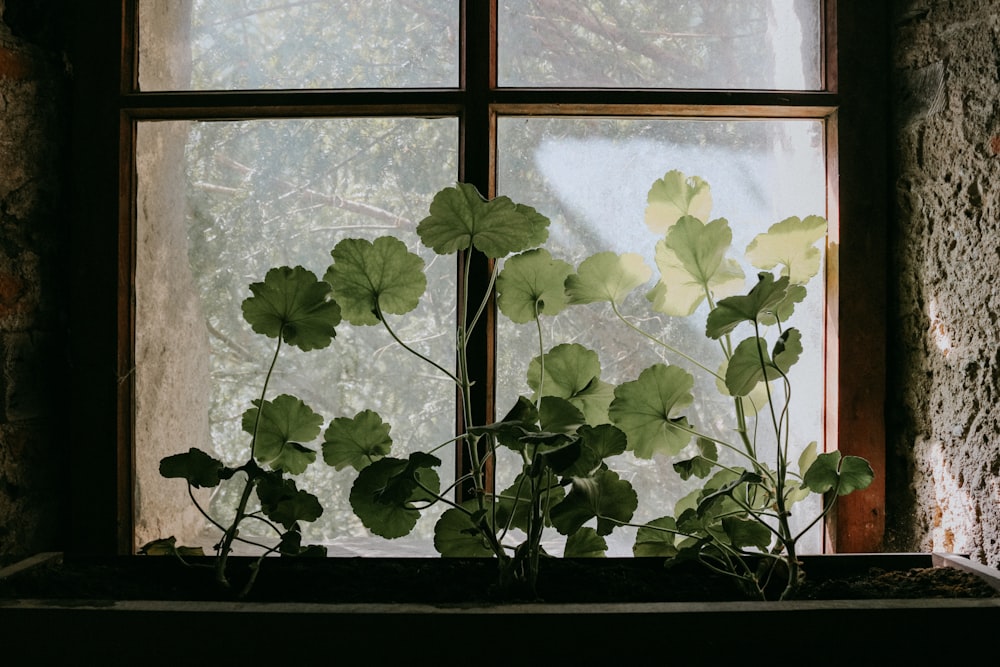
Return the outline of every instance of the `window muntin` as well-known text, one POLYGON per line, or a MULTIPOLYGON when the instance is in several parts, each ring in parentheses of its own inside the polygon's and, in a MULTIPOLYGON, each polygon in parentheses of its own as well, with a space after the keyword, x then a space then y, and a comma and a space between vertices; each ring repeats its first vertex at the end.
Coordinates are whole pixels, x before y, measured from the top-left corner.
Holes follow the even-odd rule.
POLYGON ((739 2, 666 2, 662 0, 606 0, 584 3, 573 0, 502 0, 498 13, 498 85, 521 86, 792 90, 822 90, 821 46, 821 0, 743 0, 739 2))
MULTIPOLYGON (((675 105, 680 113, 694 117, 702 116, 706 118, 725 115, 748 118, 758 116, 779 118, 787 113, 788 117, 811 118, 821 122, 828 117, 832 107, 817 106, 808 108, 793 100, 793 96, 771 97, 758 96, 758 100, 767 99, 767 108, 756 109, 745 106, 714 107, 707 100, 713 100, 724 105, 732 100, 724 94, 697 98, 697 102, 688 102, 684 95, 663 91, 667 95, 663 99, 652 97, 640 98, 623 94, 624 102, 619 103, 616 95, 606 93, 598 97, 585 95, 588 105, 606 103, 608 114, 621 114, 621 118, 632 116, 645 116, 651 120, 655 118, 642 105, 653 99, 660 101, 658 105, 666 114, 671 105, 675 105), (786 104, 790 105, 785 110, 781 107, 786 104)), ((494 91, 490 93, 485 81, 474 79, 467 82, 468 90, 477 91, 471 98, 460 98, 471 105, 443 114, 459 121, 462 138, 458 143, 464 147, 464 152, 458 156, 458 172, 477 175, 471 179, 485 193, 513 194, 505 191, 502 175, 496 177, 496 190, 492 187, 494 183, 492 174, 484 180, 483 175, 488 173, 484 168, 484 163, 498 162, 502 171, 506 157, 503 147, 494 147, 491 125, 475 114, 484 112, 495 113, 503 104, 492 105, 489 100, 494 98, 494 91), (481 94, 487 90, 485 106, 481 94)), ((285 90, 279 96, 253 98, 284 106, 292 111, 277 111, 267 108, 248 107, 235 96, 232 114, 226 113, 227 99, 225 95, 212 95, 199 98, 197 92, 183 97, 183 109, 170 108, 170 99, 163 96, 160 102, 168 105, 157 110, 157 98, 154 94, 150 103, 139 102, 141 95, 132 98, 142 109, 140 118, 157 118, 160 112, 166 117, 198 118, 202 116, 202 107, 208 117, 273 117, 288 115, 323 116, 324 112, 302 96, 297 96, 295 90, 285 90)), ((509 107, 516 106, 519 114, 539 114, 552 113, 552 106, 559 106, 558 96, 564 93, 568 95, 567 99, 581 99, 573 96, 574 91, 547 90, 544 105, 533 111, 532 91, 528 91, 527 97, 507 96, 502 97, 509 107)), ((420 95, 412 98, 396 97, 402 106, 408 106, 406 113, 420 116, 437 117, 442 115, 441 107, 431 105, 423 115, 414 109, 434 98, 435 91, 419 91, 420 95)), ((330 115, 339 116, 346 112, 336 107, 337 93, 328 91, 322 98, 322 105, 330 115)), ((164 91, 202 90, 175 83, 162 87, 164 91)), ((380 98, 377 102, 378 110, 373 112, 378 116, 384 116, 391 105, 380 98)), ((174 43, 169 61, 174 63, 183 51, 177 51, 174 43)), ((344 96, 345 103, 356 104, 359 97, 344 96)), ((476 9, 475 21, 485 20, 481 9, 476 9)), ((727 189, 726 183, 713 183, 717 189, 727 189)), ((594 113, 594 108, 578 112, 589 116, 594 113)), ((447 105, 453 105, 456 96, 447 97, 447 105)), ((378 540, 372 540, 372 546, 378 548, 383 544, 378 540)), ((503 411, 507 406, 500 402, 496 408, 503 411)), ((663 164, 663 169, 674 168, 674 164, 663 164)), ((373 107, 372 103, 365 102, 362 106, 373 107)), ((182 4, 168 6, 173 10, 182 4)), ((568 111, 572 105, 568 105, 562 108, 568 111)), ((500 118, 501 129, 505 120, 500 118)), ((437 91, 446 95, 446 90, 437 91)), ((525 196, 525 201, 534 202, 525 196)), ((479 36, 483 33, 472 31, 479 36)), ((466 6, 467 16, 470 9, 466 6)), ((480 71, 478 67, 471 70, 480 71)), ((151 481, 155 476, 149 475, 151 481)), ((202 6, 196 3, 195 8, 202 6)), ((291 84, 291 88, 299 87, 291 84)), ((156 91, 155 87, 148 90, 156 91)))

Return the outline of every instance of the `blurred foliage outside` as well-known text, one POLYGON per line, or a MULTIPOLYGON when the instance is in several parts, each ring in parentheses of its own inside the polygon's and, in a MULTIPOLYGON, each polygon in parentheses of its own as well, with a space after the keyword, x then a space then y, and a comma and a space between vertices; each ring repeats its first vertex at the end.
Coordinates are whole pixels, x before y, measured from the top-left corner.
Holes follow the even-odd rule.
MULTIPOLYGON (((392 233, 430 264, 427 305, 396 324, 401 338, 440 362, 454 358, 456 268, 421 246, 414 231, 435 192, 455 182, 459 169, 457 118, 374 118, 170 122, 185 126, 186 160, 182 166, 188 186, 178 197, 188 224, 190 267, 200 294, 212 351, 211 439, 217 455, 231 462, 245 458, 249 444, 239 419, 258 391, 267 344, 241 318, 240 303, 272 265, 302 265, 321 276, 339 239, 392 233)), ((552 219, 552 250, 571 263, 603 249, 651 254, 656 239, 641 221, 648 184, 672 168, 704 177, 720 192, 737 192, 742 199, 718 202, 712 216, 725 216, 748 239, 784 216, 826 214, 822 124, 817 121, 762 121, 506 117, 499 120, 498 193, 533 206, 552 219)), ((714 0, 627 2, 623 0, 500 0, 501 85, 816 87, 818 1, 714 0), (791 20, 801 41, 782 44, 791 20)), ((259 0, 226 3, 192 0, 182 33, 188 40, 146 58, 167 57, 190 62, 187 85, 147 78, 149 89, 452 87, 458 82, 458 1, 433 0, 349 0, 293 3, 259 0)), ((371 407, 392 423, 392 435, 401 451, 443 442, 454 434, 455 410, 453 386, 404 353, 383 332, 344 327, 329 348, 302 357, 287 351, 273 389, 296 394, 328 420, 371 407)), ((304 538, 314 542, 366 536, 347 501, 351 477, 314 465, 301 484, 321 496, 326 513, 304 529, 304 538)), ((553 342, 582 342, 601 351, 600 335, 611 335, 621 358, 601 358, 606 380, 624 382, 653 361, 621 346, 621 328, 601 332, 599 314, 575 308, 574 318, 557 318, 547 338, 553 342)), ((501 319, 497 413, 502 416, 525 384, 521 361, 536 352, 521 341, 520 327, 501 319)), ((623 461, 643 497, 662 506, 647 508, 653 517, 687 491, 667 461, 623 461)), ((666 317, 643 328, 664 331, 680 347, 703 359, 712 356, 703 333, 666 317)), ((143 0, 140 4, 146 32, 154 31, 166 5, 177 21, 179 2, 143 0)), ((820 436, 822 385, 812 418, 804 424, 803 444, 820 436)), ((815 311, 813 335, 822 335, 822 293, 817 289, 815 311)), ((427 543, 436 515, 429 513, 415 534, 427 543)), ((695 407, 702 424, 719 411, 709 403, 695 407)), ((138 146, 155 157, 156 144, 138 146)), ((219 506, 229 505, 222 487, 219 506)))

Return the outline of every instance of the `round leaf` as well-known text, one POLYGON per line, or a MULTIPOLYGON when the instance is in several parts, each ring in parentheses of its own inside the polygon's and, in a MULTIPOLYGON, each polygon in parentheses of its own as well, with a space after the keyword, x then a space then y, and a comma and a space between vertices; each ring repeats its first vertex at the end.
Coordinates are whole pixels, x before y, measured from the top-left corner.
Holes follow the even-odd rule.
POLYGON ((439 254, 448 254, 458 251, 474 248, 491 258, 499 258, 537 246, 547 239, 549 220, 529 206, 516 204, 508 198, 501 196, 487 202, 471 184, 459 183, 455 187, 445 188, 436 194, 429 208, 430 215, 418 223, 417 232, 424 244, 439 254))
POLYGON ((613 397, 613 386, 600 380, 601 367, 597 353, 579 344, 569 343, 557 345, 541 358, 535 357, 528 366, 527 381, 537 397, 540 388, 544 395, 565 398, 583 412, 588 423, 595 424, 608 422, 607 412, 613 397), (544 365, 544 377, 540 376, 544 365))
POLYGON ((648 193, 645 220, 648 227, 656 233, 663 233, 681 217, 687 215, 706 221, 711 211, 712 203, 710 188, 707 182, 697 176, 687 177, 680 171, 672 170, 653 183, 648 193))
POLYGON ((416 308, 426 288, 426 277, 424 273, 424 261, 418 256, 408 251, 405 244, 395 237, 383 236, 372 242, 363 239, 343 239, 332 250, 333 263, 324 275, 343 311, 343 317, 354 325, 373 325, 379 322, 376 312, 404 314, 416 308))
POLYGON ((259 400, 254 401, 255 406, 243 413, 242 428, 251 435, 257 427, 254 449, 254 458, 276 470, 284 470, 292 474, 300 474, 315 458, 317 453, 298 444, 313 440, 319 435, 323 419, 302 401, 294 396, 283 394, 270 401, 265 401, 257 424, 259 400))
POLYGON ((323 458, 326 463, 339 471, 348 466, 359 471, 371 463, 388 455, 391 449, 390 425, 383 422, 379 414, 366 409, 351 418, 344 417, 333 419, 325 432, 325 439, 322 445, 323 458))
POLYGON ((562 535, 569 535, 580 529, 584 523, 592 519, 597 518, 596 532, 600 536, 608 535, 619 523, 630 521, 638 505, 638 497, 630 483, 620 479, 617 473, 604 468, 591 477, 573 479, 572 489, 562 501, 551 510, 550 515, 553 524, 562 535))
POLYGON ((673 517, 660 517, 638 529, 633 547, 633 555, 638 557, 645 556, 669 558, 677 555, 678 551, 676 544, 676 522, 673 517))
POLYGON ((435 462, 438 466, 441 462, 433 457, 410 461, 387 457, 375 462, 361 470, 352 486, 349 498, 355 513, 365 526, 375 534, 389 539, 404 536, 413 530, 419 518, 419 512, 412 503, 431 499, 427 492, 418 485, 416 480, 437 494, 440 484, 438 475, 428 464, 435 462))
POLYGON ((164 478, 184 478, 195 488, 206 487, 214 487, 219 484, 224 466, 221 462, 197 448, 190 448, 187 452, 166 457, 160 460, 159 471, 164 478))
POLYGON ((647 282, 652 275, 652 269, 646 264, 641 255, 634 253, 627 253, 619 255, 609 251, 598 253, 587 258, 581 263, 576 274, 571 275, 566 279, 565 288, 571 304, 583 304, 597 302, 608 302, 620 305, 630 292, 647 282))
POLYGON ((594 557, 605 557, 608 547, 607 542, 604 538, 597 534, 596 530, 590 527, 583 527, 568 537, 565 546, 563 556, 569 558, 594 557))
POLYGON ((495 285, 498 293, 497 303, 500 310, 515 323, 525 323, 535 320, 539 314, 555 315, 566 307, 568 300, 564 286, 567 278, 572 271, 571 265, 564 261, 553 259, 550 253, 542 248, 528 251, 507 259, 495 285))
MULTIPOLYGON (((434 529, 434 548, 444 557, 488 557, 495 556, 483 531, 488 528, 479 523, 474 522, 469 513, 457 508, 451 508, 442 513, 434 529)), ((465 507, 472 507, 472 503, 467 503, 465 507)))
POLYGON ((755 237, 746 250, 747 259, 758 269, 770 270, 778 265, 782 266, 781 275, 789 277, 791 283, 801 285, 806 283, 819 272, 822 256, 821 251, 813 246, 826 236, 828 222, 820 216, 809 216, 804 219, 790 217, 771 226, 768 231, 755 237))
POLYGON ((629 448, 640 458, 652 458, 654 453, 661 452, 672 456, 678 454, 690 441, 691 435, 685 428, 688 422, 677 412, 691 405, 693 398, 691 391, 694 385, 693 375, 678 367, 656 364, 642 371, 637 380, 624 383, 615 389, 615 398, 608 411, 612 422, 627 434, 629 448))
POLYGON ((242 314, 255 332, 274 338, 280 335, 285 342, 304 350, 319 349, 328 346, 335 335, 335 327, 341 320, 340 306, 330 299, 330 287, 326 282, 318 281, 313 273, 297 265, 297 268, 279 267, 268 271, 263 282, 249 285, 252 295, 242 302, 242 314))

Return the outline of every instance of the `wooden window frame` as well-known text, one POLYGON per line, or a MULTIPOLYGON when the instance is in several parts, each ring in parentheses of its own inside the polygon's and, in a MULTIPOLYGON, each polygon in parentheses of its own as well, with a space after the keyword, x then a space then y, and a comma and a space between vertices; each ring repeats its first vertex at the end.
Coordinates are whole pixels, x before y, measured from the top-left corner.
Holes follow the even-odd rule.
MULTIPOLYGON (((886 90, 888 63, 888 16, 882 3, 824 1, 824 90, 818 92, 711 90, 621 90, 498 88, 496 82, 495 0, 462 0, 463 33, 459 89, 160 92, 137 91, 137 24, 134 0, 74 4, 70 47, 75 85, 72 200, 71 363, 70 466, 67 553, 132 554, 134 306, 135 238, 135 144, 137 123, 142 120, 435 115, 458 116, 460 124, 460 178, 492 196, 495 190, 496 118, 503 114, 765 118, 818 118, 826 123, 829 215, 833 221, 828 247, 826 369, 827 376, 826 437, 829 447, 870 460, 877 478, 870 488, 843 498, 827 530, 827 551, 864 552, 881 551, 885 522, 885 403, 887 171, 886 90)), ((489 374, 495 341, 488 334, 475 341, 471 357, 480 360, 479 374, 489 374)), ((491 389, 478 389, 476 418, 490 418, 494 409, 491 389)), ((475 262, 473 271, 484 276, 490 268, 485 260, 475 262)))

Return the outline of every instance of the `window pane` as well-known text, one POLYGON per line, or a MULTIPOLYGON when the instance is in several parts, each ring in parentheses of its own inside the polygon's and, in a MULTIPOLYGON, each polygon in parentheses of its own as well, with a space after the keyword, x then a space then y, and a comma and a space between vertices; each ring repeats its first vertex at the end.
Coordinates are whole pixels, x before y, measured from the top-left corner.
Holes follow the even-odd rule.
POLYGON ((693 0, 685 1, 643 0, 501 0, 498 21, 498 83, 503 86, 703 88, 819 90, 822 86, 820 62, 820 0, 693 0))
POLYGON ((458 85, 459 0, 329 0, 322 2, 287 2, 283 0, 246 0, 242 2, 220 2, 216 0, 141 0, 139 4, 140 36, 140 89, 145 90, 206 90, 326 88, 454 87, 458 85))
MULTIPOLYGON (((241 302, 250 295, 248 283, 262 281, 269 267, 303 265, 321 279, 332 260, 329 252, 341 238, 396 234, 428 261, 428 281, 437 291, 435 307, 393 323, 400 337, 442 360, 453 355, 455 264, 437 260, 421 246, 414 230, 434 192, 456 180, 457 120, 381 118, 226 122, 143 122, 138 130, 138 224, 136 280, 136 364, 137 544, 174 534, 187 545, 201 536, 205 523, 190 507, 182 480, 160 478, 159 458, 198 447, 232 466, 247 461, 250 437, 241 429, 241 416, 260 394, 276 340, 254 333, 242 317, 241 302), (187 513, 181 525, 165 524, 182 511, 187 513)), ((425 368, 400 349, 382 329, 340 325, 330 347, 306 352, 284 345, 268 389, 268 401, 285 392, 298 397, 324 418, 323 429, 336 417, 352 417, 364 408, 376 409, 392 426, 394 456, 453 438, 455 418, 451 391, 437 391, 425 368), (401 387, 429 387, 427 392, 397 390, 401 387)), ((295 483, 320 498, 325 512, 316 522, 303 525, 304 543, 341 542, 351 549, 367 532, 352 513, 347 497, 354 475, 325 465, 321 455, 295 483)), ((408 541, 371 538, 363 547, 369 555, 407 548, 408 541)), ((230 487, 214 492, 209 506, 221 513, 234 506, 230 487)), ((429 551, 433 515, 418 523, 415 540, 429 551)), ((206 531, 203 544, 210 548, 218 538, 218 532, 206 531)), ((455 466, 447 460, 442 468, 442 483, 455 466)), ((321 439, 306 445, 318 450, 321 439)), ((345 555, 332 546, 331 555, 345 555)))
MULTIPOLYGON (((534 207, 551 218, 549 246, 553 255, 577 267, 584 257, 603 250, 640 253, 657 276, 653 247, 660 237, 645 226, 644 215, 650 184, 672 170, 703 178, 710 184, 713 202, 710 219, 727 218, 733 231, 732 257, 739 259, 750 240, 773 224, 791 216, 826 215, 826 182, 821 121, 805 120, 769 121, 523 118, 499 118, 498 192, 534 207)), ((641 370, 659 361, 683 366, 695 376, 695 405, 686 413, 693 426, 730 443, 734 426, 732 402, 719 396, 714 378, 683 359, 659 350, 612 318, 610 309, 592 305, 571 307, 553 318, 543 318, 546 351, 559 343, 577 342, 599 353, 602 380, 616 384, 636 379, 641 370)), ((796 308, 794 325, 802 331, 805 352, 790 374, 794 390, 790 441, 800 449, 813 440, 822 444, 823 372, 823 300, 822 277, 810 283, 807 301, 796 308)), ((641 501, 636 520, 641 523, 673 512, 676 501, 695 487, 682 481, 666 456, 643 461, 626 452, 609 463, 636 487, 641 501)), ((634 291, 626 311, 642 329, 667 341, 712 369, 724 360, 717 343, 704 337, 706 305, 689 318, 673 318, 651 311, 644 296, 653 283, 634 291)), ((499 318, 497 412, 504 415, 519 395, 527 393, 525 361, 538 353, 535 325, 516 325, 499 318)), ((618 555, 630 555, 634 531, 615 530, 608 543, 618 555)), ((818 530, 800 544, 803 552, 821 552, 821 535, 818 530)), ((517 461, 500 461, 498 476, 512 480, 517 461)), ((759 429, 762 448, 770 426, 762 420, 759 429)), ((818 505, 797 514, 815 516, 818 505)), ((757 272, 744 263, 744 272, 751 277, 757 272)))

